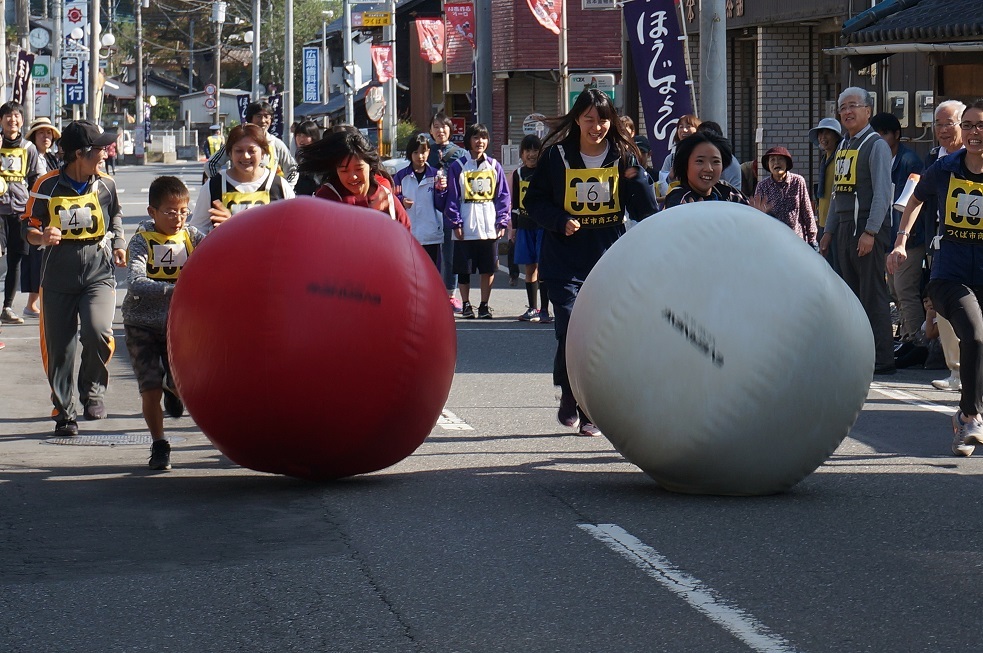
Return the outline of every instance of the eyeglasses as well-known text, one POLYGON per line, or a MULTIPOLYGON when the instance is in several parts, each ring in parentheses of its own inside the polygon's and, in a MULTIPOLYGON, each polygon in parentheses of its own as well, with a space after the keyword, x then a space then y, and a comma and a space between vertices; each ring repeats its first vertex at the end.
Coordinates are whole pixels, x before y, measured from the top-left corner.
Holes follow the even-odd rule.
POLYGON ((952 121, 943 123, 937 122, 934 123, 934 127, 938 129, 951 128, 955 127, 957 123, 952 121))
POLYGON ((983 122, 972 123, 972 122, 965 121, 960 123, 960 128, 964 131, 972 131, 974 128, 983 132, 983 122))
POLYGON ((172 210, 166 211, 159 212, 164 216, 170 219, 183 218, 187 218, 191 213, 188 209, 176 210, 172 210))
POLYGON ((851 102, 838 107, 839 112, 842 113, 848 110, 855 110, 862 107, 866 107, 867 105, 861 103, 851 102))

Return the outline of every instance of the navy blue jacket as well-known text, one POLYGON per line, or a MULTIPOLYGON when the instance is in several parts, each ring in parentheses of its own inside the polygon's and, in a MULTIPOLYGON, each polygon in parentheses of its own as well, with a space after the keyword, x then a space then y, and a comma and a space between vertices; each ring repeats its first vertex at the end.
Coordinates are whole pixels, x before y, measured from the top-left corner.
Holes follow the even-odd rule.
MULTIPOLYGON (((979 244, 957 242, 943 237, 940 247, 933 260, 931 279, 942 279, 978 287, 983 285, 983 239, 979 244)), ((934 217, 940 225, 939 231, 944 235, 946 229, 944 216, 951 178, 966 179, 966 170, 964 164, 966 150, 962 149, 939 160, 925 171, 914 191, 915 198, 924 203, 918 219, 930 217, 923 211, 932 201, 938 208, 938 214, 934 217)))
MULTIPOLYGON (((539 265, 539 275, 541 279, 577 282, 582 283, 601 257, 625 231, 623 218, 626 207, 633 217, 640 220, 655 213, 658 209, 652 185, 648 183, 648 177, 635 158, 629 155, 626 166, 613 144, 602 164, 604 168, 618 166, 618 198, 620 202, 620 219, 604 226, 583 226, 571 236, 565 235, 566 223, 574 218, 565 208, 567 166, 558 145, 551 145, 541 154, 525 198, 525 207, 535 222, 545 229, 539 265), (636 167, 638 173, 633 180, 624 176, 627 167, 636 167)), ((577 139, 569 139, 561 144, 570 169, 586 169, 577 139)), ((586 222, 581 215, 579 219, 582 225, 586 222)))

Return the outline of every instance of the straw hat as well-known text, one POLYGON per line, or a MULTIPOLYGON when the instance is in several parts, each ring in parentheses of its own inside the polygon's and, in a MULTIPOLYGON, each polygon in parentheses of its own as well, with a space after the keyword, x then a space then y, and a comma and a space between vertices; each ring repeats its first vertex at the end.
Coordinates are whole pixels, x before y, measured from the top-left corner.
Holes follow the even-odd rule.
POLYGON ((27 140, 31 140, 34 133, 40 129, 46 128, 52 130, 54 136, 54 140, 61 138, 61 133, 51 122, 49 118, 45 117, 35 119, 32 123, 25 137, 27 140))

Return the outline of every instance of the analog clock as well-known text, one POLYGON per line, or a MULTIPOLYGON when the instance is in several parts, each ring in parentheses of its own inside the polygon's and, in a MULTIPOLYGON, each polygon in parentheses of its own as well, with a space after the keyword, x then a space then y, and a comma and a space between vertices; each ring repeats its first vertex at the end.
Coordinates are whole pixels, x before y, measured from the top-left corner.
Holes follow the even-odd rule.
POLYGON ((29 35, 29 41, 32 47, 36 49, 40 49, 45 47, 49 44, 50 38, 49 32, 45 29, 39 27, 32 30, 29 35))

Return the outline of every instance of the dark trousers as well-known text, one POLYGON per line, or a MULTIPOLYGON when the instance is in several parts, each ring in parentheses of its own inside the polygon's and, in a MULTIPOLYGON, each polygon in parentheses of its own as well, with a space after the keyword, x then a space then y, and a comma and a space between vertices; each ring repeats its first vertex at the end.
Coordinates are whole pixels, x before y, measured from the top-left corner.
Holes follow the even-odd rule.
POLYGON ((454 237, 452 229, 445 228, 444 233, 444 241, 441 247, 441 271, 446 290, 451 294, 457 286, 456 277, 453 271, 454 251, 454 237))
POLYGON ((114 351, 113 322, 116 307, 114 284, 112 280, 90 284, 75 294, 44 290, 41 295, 42 319, 41 343, 43 359, 49 382, 54 409, 53 418, 57 421, 76 418, 77 408, 73 394, 75 382, 75 363, 77 347, 81 343, 82 351, 77 384, 80 401, 83 405, 92 400, 103 400, 109 379, 108 365, 114 351))
MULTIPOLYGON (((881 229, 870 252, 865 256, 859 256, 857 250, 860 236, 853 232, 853 225, 849 223, 840 223, 834 233, 834 242, 837 249, 836 255, 841 277, 854 292, 860 301, 867 315, 873 333, 875 346, 875 367, 890 367, 894 366, 893 329, 890 311, 890 302, 886 277, 886 252, 889 236, 889 224, 881 229)), ((865 233, 859 228, 859 234, 865 233)))
POLYGON ((3 215, 2 236, 4 245, 6 250, 7 268, 4 291, 3 308, 12 308, 14 297, 19 287, 20 271, 20 263, 26 252, 25 242, 22 235, 20 221, 17 215, 3 215))
POLYGON ((983 377, 983 313, 981 297, 983 292, 983 286, 970 287, 957 282, 945 280, 931 280, 927 289, 937 313, 950 322, 959 341, 960 378, 962 386, 959 408, 965 415, 978 415, 983 413, 983 387, 980 382, 983 377))
POLYGON ((430 244, 421 246, 435 265, 438 271, 441 272, 441 252, 442 244, 430 244))
MULTIPOLYGON (((554 327, 557 347, 554 359, 553 384, 559 386, 563 395, 573 395, 568 375, 566 353, 566 337, 570 319, 576 299, 582 286, 581 282, 557 280, 540 280, 548 286, 549 301, 553 304, 554 312, 554 327)), ((578 412, 582 421, 590 420, 578 405, 578 412)))

